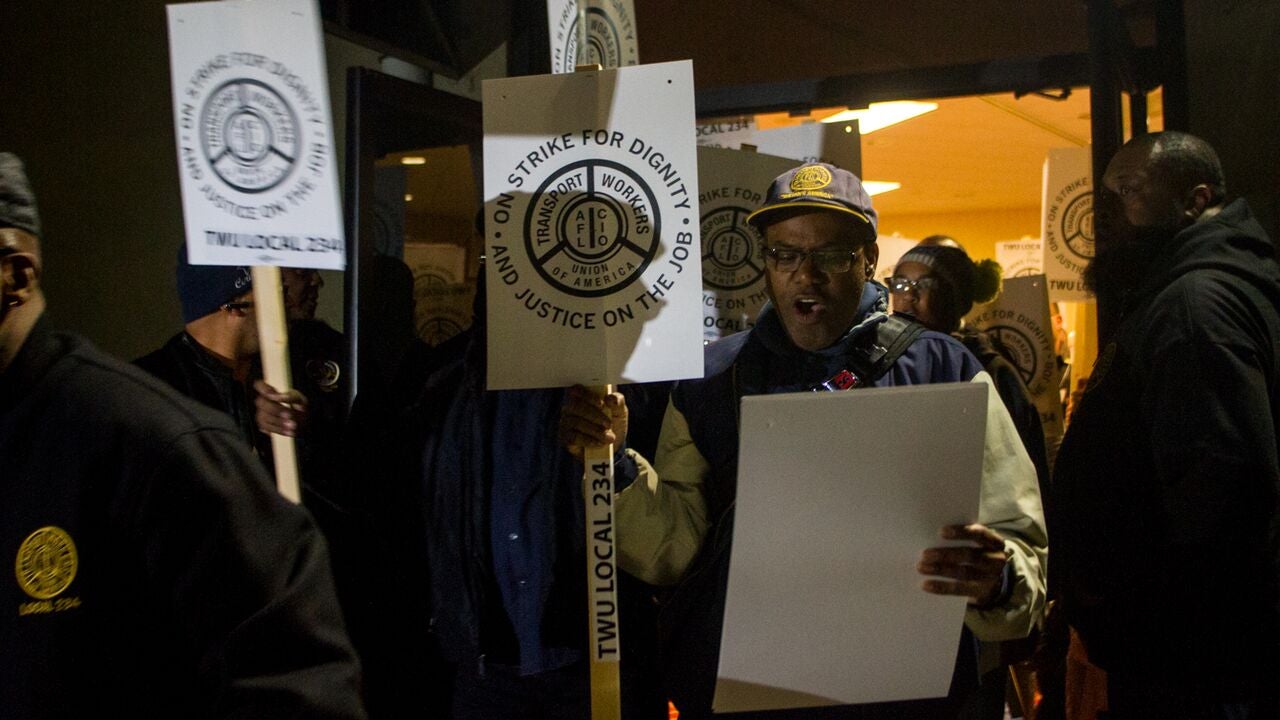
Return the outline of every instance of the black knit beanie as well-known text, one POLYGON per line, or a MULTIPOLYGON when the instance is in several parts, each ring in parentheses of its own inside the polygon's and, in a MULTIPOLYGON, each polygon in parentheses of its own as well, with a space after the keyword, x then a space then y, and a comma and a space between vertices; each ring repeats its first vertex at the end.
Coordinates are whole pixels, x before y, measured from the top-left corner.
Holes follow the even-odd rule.
POLYGON ((246 266, 194 265, 189 262, 185 242, 179 249, 176 270, 177 289, 182 309, 183 322, 188 323, 217 311, 221 306, 252 290, 252 275, 246 266))
POLYGON ((898 263, 915 262, 929 267, 940 284, 946 304, 953 311, 956 323, 970 311, 975 302, 982 303, 992 301, 1000 291, 1002 269, 993 260, 984 260, 974 263, 964 251, 958 248, 942 245, 917 245, 901 257, 898 263))

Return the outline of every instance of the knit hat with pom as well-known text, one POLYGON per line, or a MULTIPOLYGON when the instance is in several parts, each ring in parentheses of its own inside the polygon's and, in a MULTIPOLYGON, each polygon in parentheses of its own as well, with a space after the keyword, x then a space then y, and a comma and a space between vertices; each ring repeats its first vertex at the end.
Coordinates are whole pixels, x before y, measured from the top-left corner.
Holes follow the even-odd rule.
POLYGON ((898 263, 915 262, 929 267, 939 283, 948 308, 953 311, 956 322, 967 314, 975 303, 991 302, 999 293, 1002 282, 1002 270, 999 264, 987 258, 976 263, 961 249, 944 245, 921 245, 916 246, 901 257, 898 263))

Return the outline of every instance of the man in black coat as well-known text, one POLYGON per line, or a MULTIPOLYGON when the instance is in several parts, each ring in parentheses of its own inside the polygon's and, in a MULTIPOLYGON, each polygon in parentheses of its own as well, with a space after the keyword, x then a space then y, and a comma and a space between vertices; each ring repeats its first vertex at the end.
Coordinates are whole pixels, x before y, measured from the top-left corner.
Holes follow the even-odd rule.
POLYGON ((1097 257, 1085 274, 1087 283, 1119 312, 1117 329, 1101 352, 1059 452, 1054 479, 1056 526, 1053 567, 1068 621, 1081 635, 1091 660, 1107 671, 1110 718, 1280 718, 1280 464, 1276 429, 1279 412, 1280 274, 1273 245, 1243 199, 1229 200, 1217 155, 1203 139, 1169 131, 1135 138, 1121 149, 1108 166, 1099 200, 1097 257))
POLYGON ((175 274, 184 327, 160 348, 136 360, 137 365, 188 397, 229 415, 240 431, 246 443, 265 456, 270 444, 257 430, 255 422, 252 383, 261 373, 259 361, 259 339, 251 274, 247 267, 190 264, 185 244, 179 248, 175 274))
POLYGON ((108 356, 81 338, 53 331, 43 316, 39 222, 21 163, 12 154, 0 153, 0 554, 13 570, 0 576, 0 715, 18 720, 115 716, 133 718, 365 718, 359 694, 359 668, 337 607, 325 544, 307 513, 278 496, 264 470, 226 417, 191 401, 137 369, 108 356))

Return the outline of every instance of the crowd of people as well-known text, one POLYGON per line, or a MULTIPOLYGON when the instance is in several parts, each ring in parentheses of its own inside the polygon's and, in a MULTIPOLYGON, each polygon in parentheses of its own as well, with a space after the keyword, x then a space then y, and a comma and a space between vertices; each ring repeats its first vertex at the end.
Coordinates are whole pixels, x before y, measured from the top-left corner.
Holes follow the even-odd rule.
POLYGON ((776 178, 747 222, 758 232, 769 301, 751 329, 707 345, 702 378, 621 388, 603 396, 582 388, 488 391, 483 288, 469 329, 438 347, 408 352, 392 386, 361 394, 347 413, 342 335, 315 319, 319 278, 312 270, 283 270, 297 388, 277 390, 261 382, 252 280, 246 268, 191 265, 180 249, 175 273, 184 326, 165 346, 129 365, 54 327, 45 314, 39 212, 19 158, 0 152, 0 543, 16 569, 0 594, 10 605, 0 626, 0 716, 18 718, 89 717, 109 707, 130 717, 587 718, 590 712, 582 459, 587 448, 614 445, 623 717, 634 720, 712 715, 733 537, 740 450, 739 405, 746 395, 971 382, 987 393, 978 512, 968 523, 941 527, 937 546, 915 548, 922 592, 966 599, 950 692, 943 698, 733 715, 744 718, 1003 718, 1010 664, 1032 658, 1044 691, 1019 709, 1040 718, 1086 718, 1060 674, 1067 641, 1105 674, 1105 718, 1263 719, 1280 717, 1280 356, 1280 272, 1274 247, 1244 200, 1230 196, 1215 151, 1196 136, 1166 131, 1132 139, 1113 158, 1097 191, 1097 253, 1085 280, 1116 317, 1051 470, 1038 412, 1006 348, 962 319, 1000 291, 1000 267, 972 259, 954 238, 933 235, 902 256, 885 282, 876 280, 878 214, 858 177, 832 165, 808 162, 776 178), (269 431, 299 437, 305 503, 293 506, 272 489, 269 431))

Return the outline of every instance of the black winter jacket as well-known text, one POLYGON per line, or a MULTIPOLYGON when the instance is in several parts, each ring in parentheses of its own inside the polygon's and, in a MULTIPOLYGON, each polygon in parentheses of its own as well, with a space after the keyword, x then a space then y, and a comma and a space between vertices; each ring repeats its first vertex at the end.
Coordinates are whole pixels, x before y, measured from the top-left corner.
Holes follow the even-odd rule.
POLYGON ((1280 676, 1280 462, 1278 458, 1280 303, 1280 273, 1271 243, 1243 200, 1236 200, 1211 219, 1187 227, 1169 240, 1126 302, 1113 340, 1101 351, 1082 399, 1073 416, 1054 469, 1054 563, 1069 622, 1081 632, 1092 660, 1112 673, 1199 688, 1204 696, 1230 700, 1273 685, 1280 676))
POLYGON ((182 397, 144 373, 107 356, 79 338, 49 332, 40 322, 0 382, 0 553, 17 571, 0 575, 0 715, 12 719, 101 717, 104 713, 131 718, 210 718, 235 717, 364 718, 358 692, 359 670, 337 608, 325 545, 307 513, 281 498, 226 418, 182 397))

